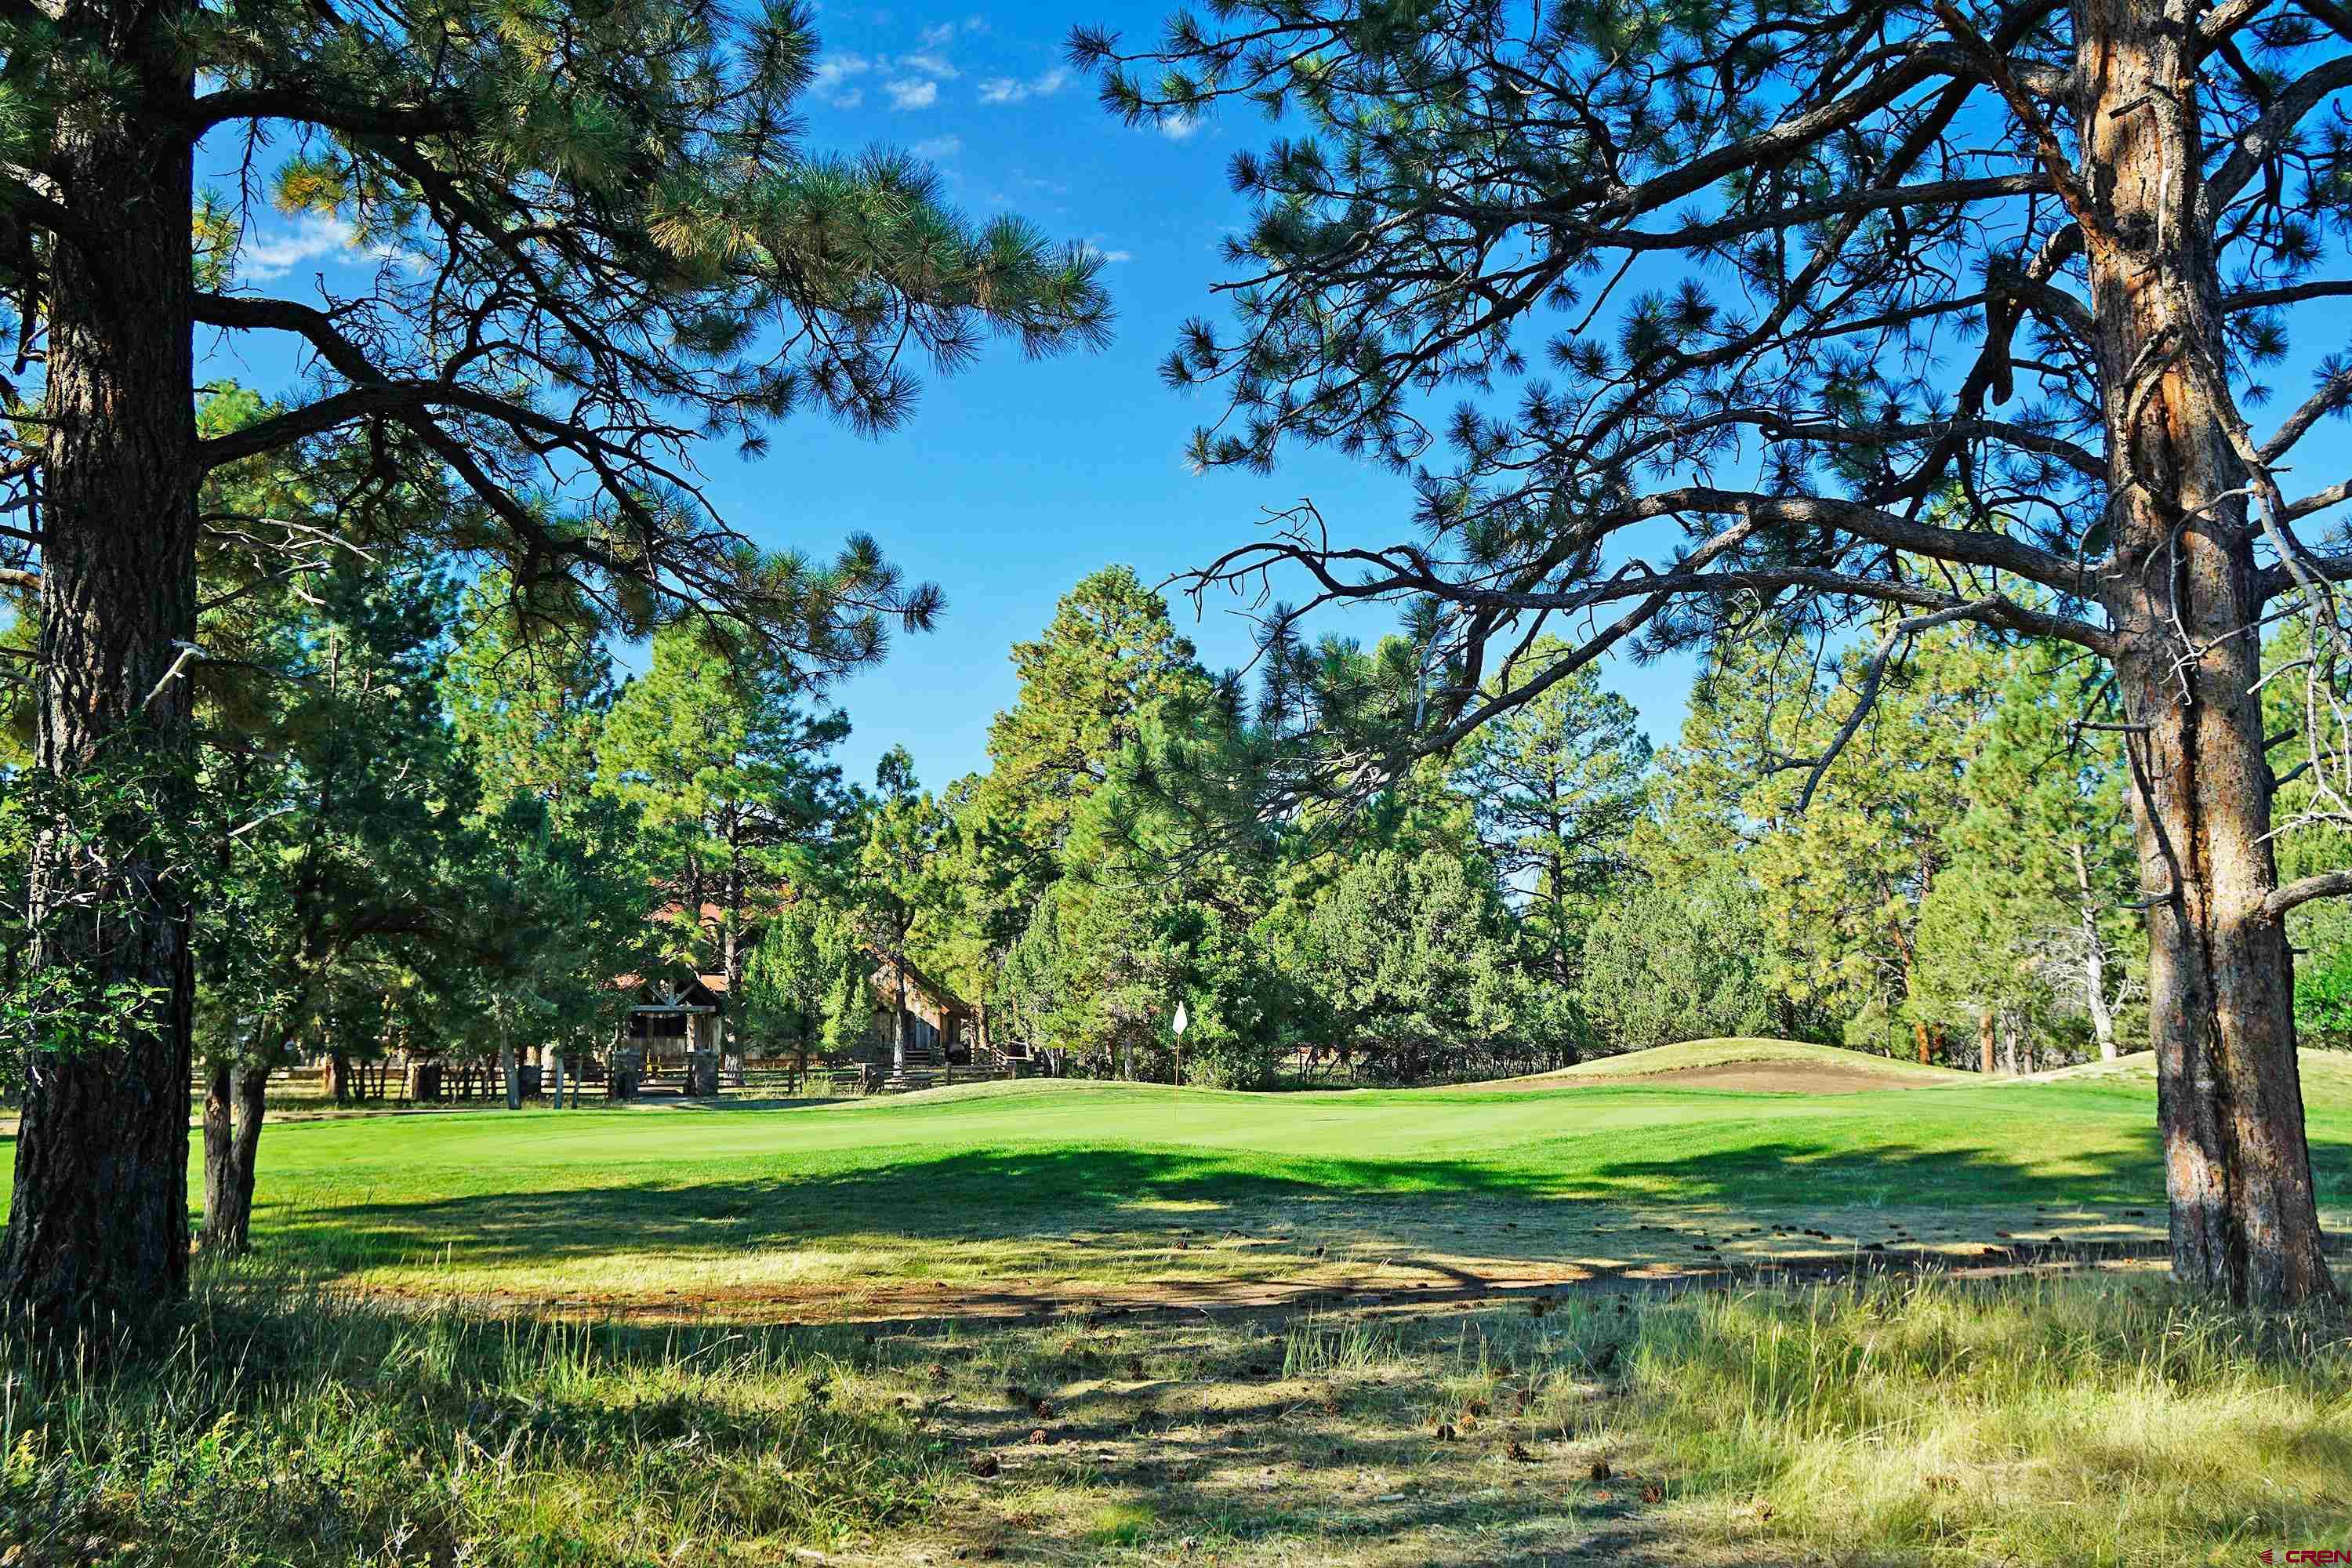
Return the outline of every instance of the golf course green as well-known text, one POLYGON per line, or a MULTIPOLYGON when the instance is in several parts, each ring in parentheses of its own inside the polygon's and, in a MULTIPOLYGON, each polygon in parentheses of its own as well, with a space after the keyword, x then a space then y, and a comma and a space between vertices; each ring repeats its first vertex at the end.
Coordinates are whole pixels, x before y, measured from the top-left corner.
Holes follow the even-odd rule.
MULTIPOLYGON (((256 1239, 272 1258, 321 1279, 366 1289, 797 1319, 858 1311, 929 1313, 982 1302, 1012 1309, 1090 1298, 1213 1300, 1254 1289, 1401 1290, 1680 1275, 1746 1263, 1923 1252, 1963 1262, 2035 1243, 2151 1250, 2165 1224, 2151 1078, 2143 1061, 2001 1081, 1775 1041, 1676 1046, 1535 1079, 1439 1089, 1252 1093, 1034 1079, 871 1100, 375 1115, 273 1122, 261 1148, 256 1239), (1715 1087, 1730 1073, 1831 1081, 1859 1066, 1874 1076, 1865 1092, 1771 1092, 1715 1087)), ((2322 1201, 2338 1228, 2352 1205, 2352 1063, 2310 1054, 2305 1083, 2322 1201)))

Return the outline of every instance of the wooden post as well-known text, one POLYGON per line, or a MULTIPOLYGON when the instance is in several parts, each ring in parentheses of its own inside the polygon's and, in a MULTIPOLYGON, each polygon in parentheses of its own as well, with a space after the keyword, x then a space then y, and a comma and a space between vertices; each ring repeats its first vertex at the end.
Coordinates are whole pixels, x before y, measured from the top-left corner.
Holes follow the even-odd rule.
POLYGON ((1996 1027, 1991 1007, 1987 1007, 1982 1014, 1980 1024, 1980 1070, 1988 1079, 1996 1072, 1996 1027))

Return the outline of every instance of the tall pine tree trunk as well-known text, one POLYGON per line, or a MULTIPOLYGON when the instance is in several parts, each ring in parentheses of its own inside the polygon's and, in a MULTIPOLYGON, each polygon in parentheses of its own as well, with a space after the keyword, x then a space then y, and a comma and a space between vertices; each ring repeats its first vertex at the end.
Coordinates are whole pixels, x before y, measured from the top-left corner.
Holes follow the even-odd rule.
POLYGON ((204 1219, 198 1234, 198 1243, 208 1251, 229 1246, 225 1219, 231 1207, 227 1190, 233 1158, 236 1069, 227 1059, 211 1062, 206 1076, 206 1091, 202 1109, 202 1137, 205 1165, 204 1219))
POLYGON ((2116 678, 2131 720, 2137 848, 2150 908, 2150 1001, 2176 1277, 2238 1300, 2283 1305, 2332 1293, 2315 1207, 2295 1054, 2291 962, 2282 921, 2263 908, 2278 879, 2269 839, 2273 782, 2265 760, 2259 700, 2260 613, 2245 489, 2250 475, 2230 435, 2218 274, 2205 215, 2185 199, 2204 157, 2192 37, 2145 0, 2078 0, 2077 36, 2090 166, 2110 176, 2085 238, 2109 425, 2110 510, 2117 561, 2101 588, 2120 638, 2116 678))
MULTIPOLYGON (((91 97, 60 134, 56 172, 60 198, 96 236, 57 241, 47 307, 45 438, 39 516, 43 535, 36 751, 37 767, 66 778, 102 766, 162 778, 163 819, 183 820, 169 799, 188 757, 191 701, 183 655, 195 627, 196 466, 192 388, 192 146, 173 121, 194 87, 173 39, 177 7, 121 5, 111 44, 116 59, 148 62, 131 91, 91 97), (109 104, 136 100, 136 119, 109 104)), ((19 1132, 0 1289, 5 1311, 55 1326, 137 1317, 184 1294, 188 1267, 187 1157, 193 984, 184 888, 146 857, 97 854, 69 835, 47 834, 35 848, 28 891, 37 926, 30 964, 58 969, 86 994, 135 986, 153 1003, 93 1044, 35 1040, 19 1132)), ((144 822, 75 823, 79 833, 129 839, 144 822)))
POLYGON ((235 1254, 247 1250, 259 1141, 266 1110, 266 1089, 269 1068, 265 1065, 247 1063, 232 1068, 215 1064, 210 1075, 204 1115, 205 1217, 199 1239, 207 1251, 235 1254))

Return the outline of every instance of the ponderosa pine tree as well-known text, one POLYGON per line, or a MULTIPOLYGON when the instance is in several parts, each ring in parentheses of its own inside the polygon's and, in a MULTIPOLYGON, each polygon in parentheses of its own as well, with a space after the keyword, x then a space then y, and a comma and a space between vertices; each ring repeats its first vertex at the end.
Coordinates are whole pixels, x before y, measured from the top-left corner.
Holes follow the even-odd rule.
POLYGON ((1209 685, 1190 641, 1175 633, 1164 596, 1141 584, 1131 568, 1117 564, 1091 574, 1060 598, 1053 619, 1037 638, 1013 645, 1012 657, 1019 684, 1014 703, 992 721, 987 745, 992 768, 976 792, 989 811, 1037 849, 1057 852, 1069 836, 1073 818, 1159 706, 1202 700, 1209 685))
POLYGON ((212 1016, 204 1109, 205 1246, 236 1252, 246 1248, 268 1075, 312 1028, 346 967, 383 949, 425 945, 446 953, 458 947, 460 911, 481 906, 472 866, 485 847, 468 822, 478 789, 464 750, 441 709, 436 685, 450 595, 442 584, 401 574, 374 580, 349 569, 312 578, 302 595, 278 601, 287 614, 268 688, 278 702, 272 723, 207 754, 205 806, 215 815, 221 864, 206 882, 198 918, 212 1016))
POLYGON ((2100 719, 2108 684, 2094 663, 2063 645, 2045 644, 2017 650, 1990 720, 1978 742, 1960 791, 1971 805, 1952 830, 1953 859, 1936 890, 1955 904, 1964 941, 1944 942, 1945 980, 1989 972, 2010 954, 2060 1013, 2084 1020, 2103 1059, 2119 1055, 2117 1015, 2137 981, 2128 950, 2146 947, 2119 733, 2113 728, 2084 729, 2084 721, 2100 719))
POLYGON ((889 966, 892 1001, 891 1046, 894 1076, 904 1076, 908 1044, 908 969, 923 927, 935 926, 952 913, 953 889, 947 874, 956 829, 954 819, 935 796, 920 790, 910 754, 896 746, 877 763, 876 786, 856 825, 860 837, 854 855, 845 855, 839 869, 844 880, 825 891, 841 906, 864 952, 889 966))
MULTIPOLYGON (((0 181, 0 294, 19 347, 5 397, 21 445, 5 463, 8 588, 39 592, 37 763, 53 776, 131 780, 106 799, 147 802, 171 819, 187 767, 201 540, 287 558, 322 541, 265 517, 204 515, 197 494, 205 472, 245 457, 344 437, 329 509, 352 520, 396 489, 439 490, 421 547, 505 572, 531 601, 638 632, 692 609, 726 615, 816 666, 871 658, 894 622, 924 622, 937 596, 900 582, 862 540, 830 565, 759 551, 701 504, 689 449, 707 436, 760 447, 776 418, 808 404, 878 431, 908 411, 918 355, 951 369, 997 334, 1034 353, 1101 341, 1107 314, 1091 260, 1006 217, 975 228, 941 205, 932 175, 895 153, 841 160, 800 146, 792 105, 813 72, 807 13, 787 3, 747 13, 699 0, 342 5, 307 0, 68 0, 0 18, 9 88, 0 118, 11 151, 0 181), (349 226, 371 279, 313 300, 251 292, 236 276, 247 213, 195 187, 198 146, 240 144, 281 207, 349 226), (197 333, 211 342, 284 345, 311 372, 300 402, 228 432, 200 436, 194 407, 197 333), (273 140, 292 151, 274 170, 258 150, 273 140)), ((83 1047, 59 1029, 18 1041, 39 1059, 25 1095, 0 1301, 54 1324, 145 1310, 184 1289, 190 973, 184 882, 142 847, 148 810, 93 809, 37 836, 26 975, 61 1004, 137 1004, 83 1047)))
POLYGON ((2082 647, 2111 666, 2128 729, 2142 881, 2152 910, 2149 978, 2176 1276, 2235 1299, 2282 1304, 2330 1294, 2304 1129, 2284 916, 2308 899, 2352 890, 2352 870, 2280 880, 2259 692, 2260 626, 2299 611, 2322 629, 2300 678, 2337 704, 2347 668, 2333 584, 2352 577, 2352 553, 2296 537, 2352 494, 2352 478, 2279 479, 2311 427, 2352 398, 2352 365, 2322 359, 2312 388, 2255 433, 2256 368, 2281 356, 2297 308, 2339 311, 2352 278, 2319 276, 2352 205, 2345 130, 2326 110, 2352 82, 2352 16, 2332 0, 2080 0, 2067 5, 1884 0, 1826 9, 1752 0, 1499 5, 1433 0, 1224 0, 1211 25, 1180 16, 1153 48, 1081 31, 1073 57, 1106 72, 1105 104, 1130 121, 1191 119, 1234 97, 1289 118, 1283 139, 1232 165, 1256 220, 1229 248, 1233 324, 1192 323, 1165 369, 1174 384, 1222 387, 1231 408, 1195 439, 1198 462, 1264 468, 1289 443, 1326 443, 1422 471, 1419 538, 1384 550, 1335 543, 1315 512, 1207 567, 1208 584, 1303 570, 1320 603, 1407 596, 1425 605, 1424 722, 1412 734, 1349 739, 1395 754, 1442 751, 1606 651, 1745 636, 1766 609, 1822 646, 1874 616, 1882 659, 1929 627, 1960 620, 2082 647), (1518 656, 1543 626, 1575 626, 1576 655, 1532 669, 1518 656))
POLYGON ((459 733, 471 748, 489 810, 499 809, 512 797, 528 796, 546 804, 560 818, 580 809, 598 781, 598 755, 606 719, 619 689, 613 658, 593 627, 567 618, 546 622, 520 602, 504 574, 493 571, 465 591, 441 690, 459 733))
MULTIPOLYGON (((1522 901, 1523 924, 1541 952, 1540 969, 1551 984, 1571 993, 1579 983, 1577 950, 1583 921, 1598 896, 1624 872, 1625 840, 1643 810, 1651 748, 1630 702, 1599 686, 1598 671, 1588 666, 1469 737, 1450 778, 1451 786, 1473 801, 1481 844, 1508 889, 1522 901)), ((1529 648, 1531 660, 1568 656, 1572 650, 1554 638, 1529 648)))
POLYGON ((740 986, 758 923, 782 905, 794 858, 829 840, 852 809, 838 766, 827 757, 851 732, 845 712, 812 704, 810 687, 793 664, 720 627, 678 623, 654 637, 647 669, 625 684, 608 711, 600 740, 601 787, 638 809, 654 879, 674 906, 672 937, 680 956, 716 962, 731 992, 740 986))

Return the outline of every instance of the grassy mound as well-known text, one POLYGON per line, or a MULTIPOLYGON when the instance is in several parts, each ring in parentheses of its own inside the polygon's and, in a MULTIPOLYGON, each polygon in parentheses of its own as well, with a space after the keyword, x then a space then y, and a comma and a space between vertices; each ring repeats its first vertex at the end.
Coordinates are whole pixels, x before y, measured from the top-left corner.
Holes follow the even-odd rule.
MULTIPOLYGON (((2014 1081, 2024 1084, 2071 1084, 2099 1083, 2152 1089, 2156 1076, 2155 1056, 2151 1050, 2127 1054, 2112 1062, 2095 1061, 2041 1072, 2014 1081)), ((2298 1052, 2299 1069, 2306 1102, 2323 1101, 2341 1105, 2352 1104, 2352 1054, 2305 1048, 2298 1052)))
POLYGON ((1601 1080, 1649 1079, 1737 1067, 1781 1068, 1791 1071, 1867 1076, 1891 1087, 1958 1086, 1982 1082, 1978 1076, 1946 1068, 1916 1064, 1818 1044, 1767 1037, 1732 1037, 1683 1042, 1591 1060, 1565 1069, 1486 1084, 1459 1086, 1465 1089, 1537 1089, 1601 1080))

